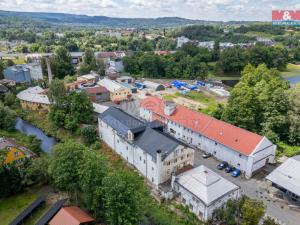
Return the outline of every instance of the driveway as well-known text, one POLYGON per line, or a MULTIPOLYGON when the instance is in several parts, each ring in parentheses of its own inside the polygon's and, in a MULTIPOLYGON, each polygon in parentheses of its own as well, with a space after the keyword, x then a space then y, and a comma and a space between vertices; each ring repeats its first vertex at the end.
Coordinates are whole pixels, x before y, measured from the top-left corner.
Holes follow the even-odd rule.
POLYGON ((267 215, 277 219, 281 222, 287 225, 300 225, 300 212, 289 208, 287 202, 274 197, 272 194, 275 189, 272 188, 264 178, 268 173, 272 171, 275 167, 269 165, 263 170, 250 179, 246 179, 242 177, 235 178, 223 171, 217 170, 216 166, 220 162, 213 158, 203 159, 202 156, 202 152, 198 150, 195 150, 195 166, 203 165, 211 169, 215 172, 239 186, 240 186, 242 194, 243 194, 251 198, 262 200, 266 206, 266 211, 267 215))

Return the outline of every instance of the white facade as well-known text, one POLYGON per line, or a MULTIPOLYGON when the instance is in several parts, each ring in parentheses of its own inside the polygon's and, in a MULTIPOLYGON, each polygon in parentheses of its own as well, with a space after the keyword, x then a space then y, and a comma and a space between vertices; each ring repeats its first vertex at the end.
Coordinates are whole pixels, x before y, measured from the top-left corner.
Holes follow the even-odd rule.
POLYGON ((160 184, 165 182, 171 178, 171 174, 180 168, 188 164, 192 165, 194 160, 194 150, 183 145, 179 145, 174 151, 168 154, 168 156, 163 158, 161 154, 157 153, 155 158, 147 152, 142 149, 127 138, 122 137, 118 135, 117 131, 110 126, 99 118, 98 120, 99 128, 99 134, 101 139, 111 148, 125 160, 136 168, 145 177, 153 184, 157 187, 160 184))
POLYGON ((222 161, 227 161, 231 165, 239 169, 245 173, 246 178, 250 178, 252 176, 253 172, 261 168, 268 163, 275 163, 275 157, 276 145, 273 145, 267 138, 263 137, 261 141, 252 152, 250 155, 246 155, 205 136, 188 128, 183 126, 176 122, 165 118, 158 115, 153 116, 153 112, 152 112, 142 107, 140 109, 140 114, 141 118, 151 121, 159 117, 165 123, 167 132, 176 138, 186 143, 195 148, 212 154, 216 158, 222 161))
POLYGON ((183 46, 183 44, 184 44, 190 41, 190 39, 184 36, 180 36, 182 37, 178 37, 177 40, 177 48, 179 48, 183 46))
POLYGON ((211 218, 214 211, 218 208, 222 207, 229 199, 233 200, 237 200, 240 196, 240 188, 234 184, 223 178, 209 169, 203 166, 198 167, 173 177, 172 181, 172 185, 173 189, 177 194, 182 204, 188 206, 189 209, 201 219, 204 221, 206 221, 211 218))

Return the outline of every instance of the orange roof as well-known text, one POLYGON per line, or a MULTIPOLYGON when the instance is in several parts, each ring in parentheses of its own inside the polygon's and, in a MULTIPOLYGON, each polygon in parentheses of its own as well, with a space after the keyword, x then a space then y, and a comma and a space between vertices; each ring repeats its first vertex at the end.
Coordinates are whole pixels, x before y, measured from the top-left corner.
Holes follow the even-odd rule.
POLYGON ((75 206, 70 206, 72 207, 65 207, 61 209, 60 210, 53 218, 49 223, 51 225, 79 225, 83 223, 87 223, 95 221, 93 218, 88 215, 83 211, 79 208, 75 206))
POLYGON ((164 101, 156 97, 149 97, 141 101, 141 107, 149 110, 163 117, 175 122, 179 124, 203 135, 210 139, 222 144, 228 147, 245 155, 250 155, 263 138, 263 137, 259 135, 246 130, 216 119, 212 117, 206 115, 192 110, 178 104, 174 113, 170 116, 164 114, 164 101))

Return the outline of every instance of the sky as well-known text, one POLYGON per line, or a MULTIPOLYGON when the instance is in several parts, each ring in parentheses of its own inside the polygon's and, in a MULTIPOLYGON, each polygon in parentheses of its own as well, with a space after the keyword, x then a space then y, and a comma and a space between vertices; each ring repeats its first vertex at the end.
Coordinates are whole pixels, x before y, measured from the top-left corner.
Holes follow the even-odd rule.
POLYGON ((271 9, 300 9, 300 0, 0 0, 0 10, 17 11, 42 12, 56 12, 78 14, 82 14, 94 16, 104 16, 128 18, 146 18, 169 17, 174 17, 172 16, 194 19, 224 21, 234 20, 271 21, 271 9))

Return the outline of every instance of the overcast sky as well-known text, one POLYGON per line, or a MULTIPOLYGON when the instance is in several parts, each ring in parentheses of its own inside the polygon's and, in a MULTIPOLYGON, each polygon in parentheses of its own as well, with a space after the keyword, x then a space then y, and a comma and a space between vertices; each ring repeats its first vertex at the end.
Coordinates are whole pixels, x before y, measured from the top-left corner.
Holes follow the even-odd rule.
POLYGON ((101 15, 115 17, 129 17, 133 18, 140 17, 146 18, 153 17, 166 17, 175 16, 193 19, 212 20, 261 20, 266 21, 271 20, 271 9, 300 9, 300 0, 0 0, 0 9, 3 10, 15 11, 46 12, 59 12, 92 15, 101 15))

